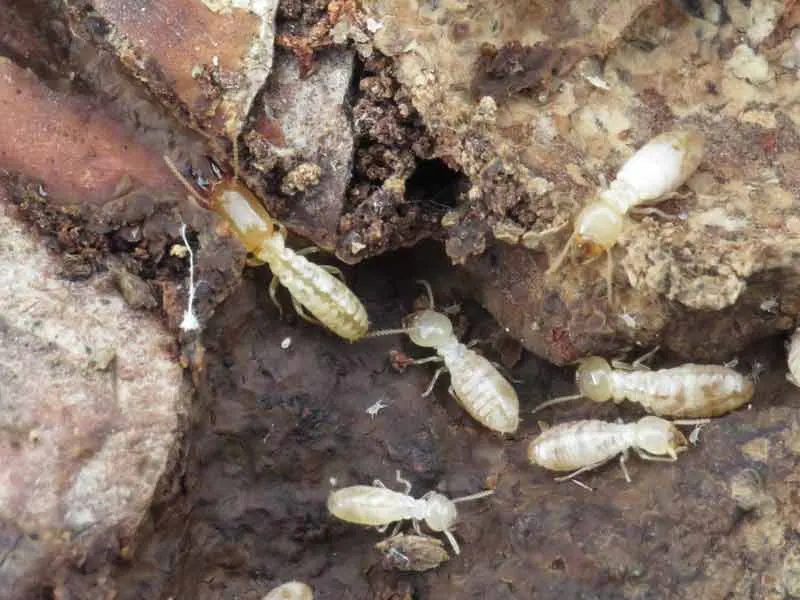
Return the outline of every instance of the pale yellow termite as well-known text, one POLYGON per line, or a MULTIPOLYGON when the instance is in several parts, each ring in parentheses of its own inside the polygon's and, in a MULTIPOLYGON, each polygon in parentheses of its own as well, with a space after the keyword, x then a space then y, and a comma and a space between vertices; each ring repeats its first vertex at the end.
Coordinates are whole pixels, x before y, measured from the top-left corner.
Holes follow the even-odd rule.
POLYGON ((310 586, 304 583, 295 581, 291 581, 281 585, 271 590, 262 600, 313 600, 313 592, 310 586))
POLYGON ((343 488, 332 492, 328 497, 327 506, 329 512, 339 519, 356 524, 378 527, 384 529, 394 522, 411 519, 415 529, 419 533, 419 521, 424 521, 431 530, 444 533, 456 554, 460 554, 460 548, 451 531, 457 520, 456 504, 485 497, 495 492, 490 490, 454 499, 450 499, 435 491, 428 492, 422 498, 416 499, 409 495, 412 484, 401 478, 399 470, 396 479, 407 487, 404 493, 387 489, 379 480, 375 480, 373 486, 360 485, 343 488))
POLYGON ((642 361, 652 355, 658 347, 630 365, 614 361, 613 365, 624 367, 616 370, 602 357, 592 357, 578 361, 580 365, 576 372, 576 380, 580 393, 575 395, 556 398, 540 404, 533 412, 537 412, 552 405, 575 399, 586 398, 596 402, 612 401, 619 403, 626 399, 641 404, 647 411, 658 415, 685 418, 715 417, 736 409, 752 399, 755 386, 751 379, 726 366, 695 364, 685 364, 677 367, 652 371, 641 365, 642 361))
POLYGON ((786 376, 787 380, 800 388, 800 328, 796 329, 791 338, 788 347, 788 364, 789 372, 786 376))
POLYGON ((673 423, 656 416, 645 416, 635 423, 614 423, 598 420, 588 420, 567 422, 548 428, 530 443, 528 449, 528 458, 531 463, 552 471, 572 471, 569 475, 557 478, 557 482, 571 479, 579 474, 596 468, 618 456, 626 481, 631 482, 625 463, 629 450, 633 449, 643 460, 676 462, 678 453, 687 449, 689 443, 673 423))
POLYGON ((318 265, 309 261, 304 255, 318 250, 313 247, 296 252, 284 244, 287 234, 285 226, 271 217, 263 206, 251 191, 235 179, 223 180, 215 185, 208 202, 190 185, 169 158, 164 156, 166 163, 195 199, 225 219, 239 240, 254 259, 270 266, 273 276, 269 289, 270 299, 282 311, 276 296, 278 285, 282 284, 289 291, 295 309, 303 319, 316 324, 320 324, 346 340, 355 341, 363 337, 369 329, 367 313, 362 303, 343 281, 342 273, 338 268, 328 265, 318 265))
MULTIPOLYGON (((577 245, 585 256, 594 257, 606 252, 609 290, 609 299, 613 264, 610 250, 617 242, 622 233, 626 215, 637 207, 665 199, 682 186, 697 169, 703 157, 705 138, 698 130, 676 130, 663 133, 655 137, 637 151, 625 162, 610 185, 598 193, 597 198, 588 204, 576 217, 573 232, 559 256, 552 262, 546 274, 555 273, 569 253, 573 245, 577 245)), ((649 208, 644 211, 659 213, 657 209, 649 208)))
POLYGON ((407 334, 414 344, 435 349, 438 355, 414 361, 410 364, 444 361, 444 366, 438 369, 423 396, 429 395, 440 375, 445 371, 449 371, 451 380, 450 392, 461 406, 477 421, 488 428, 503 433, 514 433, 519 426, 519 401, 515 390, 490 361, 459 341, 454 334, 452 323, 446 314, 435 311, 432 291, 428 282, 420 281, 426 288, 429 298, 429 309, 416 312, 405 318, 403 328, 377 331, 369 334, 370 337, 393 334, 407 334))

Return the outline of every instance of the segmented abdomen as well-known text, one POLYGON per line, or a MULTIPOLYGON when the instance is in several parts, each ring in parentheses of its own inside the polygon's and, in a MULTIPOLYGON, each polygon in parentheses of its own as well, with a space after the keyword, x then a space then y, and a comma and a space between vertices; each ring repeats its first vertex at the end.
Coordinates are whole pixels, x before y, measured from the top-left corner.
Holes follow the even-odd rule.
POLYGON ((800 387, 800 328, 798 328, 791 337, 788 354, 789 381, 795 385, 800 387))
POLYGON ((283 248, 279 255, 269 263, 273 273, 287 289, 296 301, 303 306, 326 327, 339 336, 350 341, 358 340, 367 333, 369 325, 367 314, 363 305, 356 295, 341 281, 320 267, 288 248, 283 248))
POLYGON ((754 384, 748 378, 729 368, 716 365, 705 365, 687 364, 679 367, 654 371, 614 371, 612 377, 613 395, 616 402, 626 399, 639 403, 655 415, 687 418, 713 417, 727 413, 750 401, 754 392, 754 384))
POLYGON ((412 517, 417 500, 412 497, 402 493, 380 487, 357 485, 334 491, 328 496, 327 505, 329 512, 338 518, 349 522, 363 525, 380 526, 412 517))
POLYGON ((517 430, 519 423, 519 403, 517 394, 511 385, 486 358, 467 348, 460 343, 457 352, 443 354, 444 361, 450 373, 452 386, 461 406, 476 420, 490 429, 504 433, 512 433, 517 430))
POLYGON ((528 448, 529 461, 549 470, 558 471, 571 471, 610 459, 627 449, 630 445, 627 439, 628 430, 624 424, 610 423, 598 420, 566 422, 549 428, 532 441, 528 448))

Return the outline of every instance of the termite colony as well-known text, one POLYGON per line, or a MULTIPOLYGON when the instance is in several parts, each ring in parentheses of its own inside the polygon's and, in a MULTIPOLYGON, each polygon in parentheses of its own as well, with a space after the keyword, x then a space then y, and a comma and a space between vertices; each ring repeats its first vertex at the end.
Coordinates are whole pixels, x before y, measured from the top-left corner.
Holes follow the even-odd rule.
MULTIPOLYGON (((311 251, 293 251, 285 246, 286 228, 269 215, 254 194, 235 178, 218 182, 207 200, 200 195, 166 156, 167 164, 199 203, 221 216, 254 260, 269 265, 274 276, 268 294, 280 310, 275 293, 280 282, 288 289, 298 314, 351 342, 386 335, 405 334, 414 345, 435 350, 435 354, 418 360, 403 356, 403 366, 442 362, 422 396, 430 396, 441 373, 449 371, 451 396, 477 423, 501 436, 515 434, 520 424, 518 395, 514 387, 488 359, 457 339, 449 315, 436 310, 431 284, 420 281, 427 294, 427 307, 404 317, 401 328, 370 331, 365 307, 341 279, 341 272, 336 267, 315 265, 303 256, 311 251)), ((696 441, 699 426, 750 403, 755 391, 755 377, 742 375, 729 366, 690 364, 653 371, 644 364, 658 348, 630 364, 595 356, 579 360, 575 378, 579 393, 542 402, 532 413, 583 397, 594 402, 636 402, 649 414, 629 423, 592 420, 564 422, 545 429, 528 444, 528 460, 544 469, 564 473, 557 481, 570 480, 585 486, 574 478, 618 457, 625 481, 632 481, 625 463, 631 450, 644 460, 673 462, 696 441), (696 428, 688 440, 676 426, 693 424, 696 428)), ((547 273, 554 273, 577 247, 586 258, 607 254, 609 296, 611 302, 612 252, 629 214, 635 210, 662 213, 642 205, 657 202, 675 193, 697 169, 703 156, 704 137, 696 131, 672 131, 654 137, 625 162, 613 181, 575 217, 574 229, 562 251, 553 260, 547 273)), ((393 523, 398 523, 390 537, 377 545, 386 563, 400 570, 427 570, 449 559, 440 540, 422 534, 420 523, 445 536, 455 555, 461 551, 453 532, 458 516, 456 504, 492 496, 492 489, 453 499, 431 490, 418 499, 410 495, 411 485, 397 470, 396 479, 405 486, 404 492, 390 490, 377 479, 370 485, 356 485, 333 490, 327 498, 327 511, 341 521, 385 530, 393 523), (411 520, 416 536, 397 533, 404 520, 411 520)), ((274 590, 264 598, 312 598, 307 585, 292 581, 274 590)), ((800 386, 800 328, 792 337, 789 353, 789 380, 800 386)), ((380 400, 366 411, 373 419, 385 405, 380 400)))

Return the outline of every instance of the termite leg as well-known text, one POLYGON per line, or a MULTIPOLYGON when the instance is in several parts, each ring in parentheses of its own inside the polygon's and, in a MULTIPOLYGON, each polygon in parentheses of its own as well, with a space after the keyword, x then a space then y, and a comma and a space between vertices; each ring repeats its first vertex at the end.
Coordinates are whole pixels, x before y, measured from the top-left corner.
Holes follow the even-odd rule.
POLYGON ((338 267, 331 265, 319 265, 322 269, 330 273, 339 279, 339 280, 344 281, 344 275, 342 271, 338 267))
POLYGON ((385 533, 388 528, 390 524, 386 524, 381 526, 376 526, 376 530, 380 533, 385 533))
POLYGON ((641 459, 646 460, 657 462, 677 462, 677 455, 668 457, 658 456, 652 455, 637 448, 633 448, 641 459))
POLYGON ((245 260, 245 265, 252 267, 259 267, 267 263, 263 261, 254 256, 248 256, 245 260))
POLYGON ((419 524, 419 521, 413 518, 412 522, 412 526, 414 530, 417 534, 421 536, 423 535, 419 524))
POLYGON ((624 451, 620 456, 620 467, 627 483, 631 483, 632 481, 629 474, 625 463, 626 463, 628 456, 628 452, 624 451))
POLYGON ((564 248, 562 251, 551 264, 549 268, 545 271, 545 275, 549 275, 556 271, 561 265, 571 250, 575 239, 575 233, 573 232, 568 239, 564 248))
POLYGON ((646 216, 651 215, 655 215, 663 219, 668 220, 676 220, 679 218, 675 215, 671 215, 655 207, 634 207, 629 210, 629 214, 646 216))
POLYGON ((374 479, 373 482, 373 486, 375 487, 379 487, 385 489, 386 489, 386 487, 380 479, 374 479))
POLYGON ((396 481, 404 485, 406 487, 404 494, 409 495, 412 488, 412 484, 406 479, 401 476, 400 470, 396 470, 396 481))
POLYGON ((280 284, 280 281, 277 276, 273 276, 270 283, 269 288, 269 296, 273 303, 277 308, 281 319, 283 316, 283 308, 277 298, 277 291, 280 284))
POLYGON ((307 313, 305 308, 292 296, 292 303, 295 310, 300 317, 310 323, 319 326, 323 325, 315 318, 307 313))
POLYGON ((570 395, 558 397, 552 399, 544 402, 531 411, 531 415, 545 409, 551 406, 565 402, 580 399, 584 397, 582 394, 577 394, 573 395, 570 395))
POLYGON ((575 484, 584 489, 590 492, 594 492, 594 489, 586 484, 577 479, 571 479, 570 481, 575 484))
MULTIPOLYGON (((426 397, 431 394, 438 379, 441 375, 446 369, 446 367, 442 366, 435 372, 433 378, 424 393, 423 391, 422 397, 426 397)), ((431 360, 426 362, 432 362, 431 360)))
POLYGON ((402 521, 398 521, 396 524, 389 537, 394 537, 399 531, 402 525, 402 521))
POLYGON ((651 370, 645 363, 651 359, 659 350, 661 346, 657 346, 638 358, 631 363, 627 363, 619 360, 612 360, 611 364, 614 368, 634 371, 637 370, 651 370))
POLYGON ((568 481, 580 474, 586 472, 593 470, 607 463, 615 457, 604 459, 591 464, 580 468, 573 472, 567 475, 555 478, 554 480, 558 482, 568 481))
POLYGON ((455 538, 452 533, 448 530, 444 530, 443 533, 447 538, 455 554, 458 555, 460 554, 460 548, 455 538))
POLYGON ((434 296, 433 293, 432 288, 430 284, 427 280, 421 280, 421 279, 416 282, 425 287, 429 302, 429 310, 435 310, 434 296))
POLYGON ((320 249, 315 246, 308 246, 308 247, 295 251, 296 254, 302 256, 308 256, 317 253, 320 249))

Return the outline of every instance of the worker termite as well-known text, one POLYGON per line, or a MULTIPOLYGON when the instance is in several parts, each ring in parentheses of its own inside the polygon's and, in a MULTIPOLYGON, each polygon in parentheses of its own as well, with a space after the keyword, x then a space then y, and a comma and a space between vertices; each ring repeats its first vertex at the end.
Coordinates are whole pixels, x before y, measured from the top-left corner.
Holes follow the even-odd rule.
MULTIPOLYGON (((619 456, 621 469, 627 482, 631 482, 625 463, 631 448, 644 460, 673 462, 677 460, 677 455, 688 448, 688 441, 673 423, 656 416, 646 416, 634 423, 614 423, 598 420, 588 420, 567 422, 548 428, 530 443, 528 449, 528 458, 531 463, 552 471, 572 471, 568 475, 555 479, 561 481, 572 479, 579 474, 596 468, 619 456)), ((696 424, 706 422, 706 419, 682 422, 696 424)))
POLYGON ((666 199, 685 183, 698 167, 703 157, 705 138, 700 132, 693 130, 676 130, 663 133, 655 137, 637 151, 625 162, 610 185, 599 192, 597 198, 588 204, 576 217, 573 232, 562 251, 551 264, 546 274, 551 274, 557 270, 575 244, 586 257, 596 257, 603 253, 607 254, 607 273, 610 299, 613 264, 610 250, 617 242, 622 233, 626 215, 634 209, 651 213, 664 214, 654 208, 645 209, 636 207, 666 199))
POLYGON ((293 581, 281 585, 271 590, 262 600, 313 600, 313 592, 309 585, 301 582, 293 581))
POLYGON ((421 498, 416 499, 409 495, 411 484, 402 478, 398 470, 396 474, 397 481, 404 484, 406 488, 404 493, 387 489, 379 480, 375 480, 373 486, 357 485, 334 491, 328 496, 327 505, 329 512, 339 519, 352 523, 377 527, 384 529, 394 522, 411 519, 415 529, 420 534, 418 521, 424 521, 431 530, 444 533, 456 554, 460 554, 460 548, 451 531, 457 521, 457 510, 455 504, 478 499, 491 495, 494 491, 490 490, 454 499, 450 499, 436 491, 430 491, 421 498))
POLYGON ((651 371, 641 363, 659 350, 656 348, 630 365, 614 360, 611 365, 602 357, 591 357, 580 361, 575 377, 580 393, 553 399, 540 404, 533 412, 567 401, 584 398, 597 402, 613 401, 619 403, 626 399, 641 404, 647 411, 657 415, 686 418, 715 417, 734 410, 751 400, 755 387, 752 380, 729 367, 717 365, 685 364, 678 367, 651 371))
POLYGON ((294 307, 299 315, 307 321, 322 325, 341 337, 350 341, 356 341, 367 333, 369 325, 366 311, 362 303, 344 283, 341 271, 335 266, 314 264, 304 257, 318 249, 313 246, 296 252, 285 245, 287 231, 284 225, 272 218, 252 192, 235 178, 218 182, 214 187, 207 201, 191 186, 168 157, 164 156, 166 164, 200 204, 206 206, 226 220, 239 240, 256 261, 268 264, 274 274, 269 289, 270 298, 282 313, 282 309, 276 297, 278 285, 282 284, 290 293, 294 307))
POLYGON ((796 329, 791 338, 788 345, 788 365, 789 371, 786 375, 787 380, 796 386, 800 387, 800 328, 796 329))
POLYGON ((370 333, 369 337, 394 334, 407 334, 415 345, 436 349, 437 355, 413 361, 409 364, 421 364, 431 362, 444 362, 444 366, 438 369, 423 396, 429 396, 440 375, 449 370, 451 379, 450 392, 461 406, 477 421, 488 428, 503 433, 514 433, 519 426, 519 403, 517 394, 513 387, 487 359, 459 341, 454 334, 452 323, 446 315, 435 310, 432 290, 428 282, 420 281, 427 291, 430 307, 407 316, 401 329, 380 330, 370 333))

